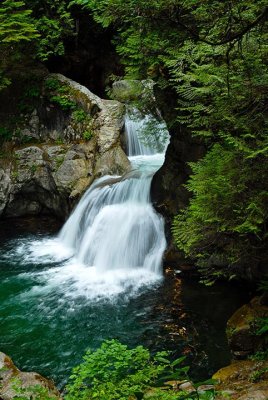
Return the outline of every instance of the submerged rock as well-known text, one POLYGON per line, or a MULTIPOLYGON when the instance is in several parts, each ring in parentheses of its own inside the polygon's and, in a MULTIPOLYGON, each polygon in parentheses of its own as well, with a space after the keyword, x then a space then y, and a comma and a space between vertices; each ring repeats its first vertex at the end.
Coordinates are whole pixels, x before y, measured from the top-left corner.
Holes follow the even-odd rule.
POLYGON ((61 399, 60 394, 53 382, 43 377, 37 373, 33 372, 21 372, 14 364, 10 357, 0 351, 0 400, 11 400, 17 398, 21 395, 25 398, 34 399, 32 400, 39 398, 40 393, 44 393, 46 396, 46 398, 50 398, 54 400, 61 399))

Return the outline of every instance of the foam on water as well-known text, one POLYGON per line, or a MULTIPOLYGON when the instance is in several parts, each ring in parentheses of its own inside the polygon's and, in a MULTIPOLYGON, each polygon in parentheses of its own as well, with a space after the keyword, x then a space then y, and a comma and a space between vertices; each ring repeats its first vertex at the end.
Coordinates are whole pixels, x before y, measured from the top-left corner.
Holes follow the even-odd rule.
MULTIPOLYGON (((144 271, 134 270, 126 272, 125 268, 114 271, 108 271, 105 275, 101 273, 94 267, 89 268, 84 265, 79 263, 77 259, 72 259, 72 261, 63 266, 48 269, 34 274, 24 273, 20 274, 20 279, 29 280, 29 276, 33 279, 35 283, 31 288, 20 295, 20 301, 29 301, 30 297, 44 298, 53 295, 56 291, 57 295, 57 302, 59 305, 64 298, 69 301, 79 296, 84 298, 84 300, 95 301, 108 299, 113 301, 119 294, 124 294, 126 299, 137 295, 143 287, 151 286, 157 284, 161 279, 159 275, 152 272, 148 273, 144 271)), ((79 304, 74 304, 74 308, 79 307, 79 304)))

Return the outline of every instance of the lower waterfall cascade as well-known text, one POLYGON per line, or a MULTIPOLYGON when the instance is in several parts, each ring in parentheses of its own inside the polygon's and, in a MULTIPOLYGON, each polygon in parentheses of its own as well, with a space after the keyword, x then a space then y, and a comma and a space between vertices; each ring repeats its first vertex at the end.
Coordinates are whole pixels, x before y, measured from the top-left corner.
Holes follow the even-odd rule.
MULTIPOLYGON (((139 135, 142 135, 146 123, 152 120, 147 116, 133 121, 127 114, 125 124, 125 133, 131 167, 131 171, 122 177, 114 176, 106 176, 99 179, 88 189, 63 227, 58 237, 61 244, 68 248, 78 264, 92 268, 91 274, 99 278, 105 274, 117 276, 121 273, 123 277, 142 277, 146 279, 146 273, 149 279, 154 277, 158 279, 161 275, 162 256, 166 246, 163 218, 155 212, 150 201, 150 188, 152 177, 163 163, 165 150, 169 135, 165 129, 165 145, 157 143, 157 132, 150 147, 143 143, 139 135)), ((163 123, 155 122, 155 129, 159 128, 163 136, 163 123)))
POLYGON ((154 209, 150 200, 150 189, 152 177, 164 162, 164 155, 169 139, 169 135, 164 123, 158 121, 152 116, 142 117, 136 112, 125 116, 125 139, 131 167, 130 171, 122 176, 105 176, 96 180, 85 193, 57 236, 49 239, 26 241, 17 246, 15 252, 27 262, 46 264, 55 262, 55 268, 37 272, 42 284, 31 289, 38 292, 60 290, 63 296, 72 297, 83 296, 95 300, 103 298, 111 299, 122 293, 126 293, 130 296, 135 294, 142 286, 152 285, 162 279, 162 258, 166 245, 163 219, 154 209), (150 133, 146 132, 146 126, 150 124, 150 133))
MULTIPOLYGON (((126 116, 126 134, 132 134, 132 149, 126 142, 131 166, 130 170, 123 176, 105 176, 95 181, 84 195, 58 235, 59 226, 56 221, 45 217, 14 220, 12 223, 0 222, 0 350, 11 356, 20 369, 27 371, 35 371, 54 379, 59 387, 63 387, 74 366, 81 362, 82 356, 88 348, 96 349, 106 339, 116 338, 132 347, 142 344, 154 351, 165 349, 176 350, 178 356, 192 348, 197 339, 199 350, 195 368, 206 372, 215 370, 217 366, 229 362, 225 335, 219 327, 225 317, 213 305, 223 301, 225 313, 229 314, 231 309, 235 310, 241 302, 239 293, 228 288, 209 289, 189 280, 163 278, 161 262, 165 247, 164 224, 162 217, 155 212, 150 201, 150 188, 152 176, 163 162, 166 143, 162 135, 159 141, 148 136, 147 125, 152 123, 149 117, 141 119, 126 116), (215 343, 210 338, 219 336, 215 343), (183 336, 177 334, 181 331, 185 332, 183 336)), ((164 125, 155 121, 155 128, 164 134, 164 125)))
MULTIPOLYGON (((137 134, 144 121, 136 121, 137 129, 131 131, 131 144, 136 152, 131 151, 130 163, 131 161, 132 171, 118 181, 119 177, 106 176, 97 180, 87 191, 66 223, 60 233, 59 238, 62 243, 72 250, 79 263, 95 268, 99 272, 118 270, 134 270, 140 268, 149 272, 161 274, 161 268, 162 256, 166 245, 163 219, 154 210, 150 201, 150 186, 153 175, 162 164, 164 159, 164 153, 157 153, 157 148, 153 147, 149 148, 141 144, 137 134)), ((126 120, 126 128, 130 126, 130 121, 126 120)), ((127 138, 129 133, 127 128, 127 138)))

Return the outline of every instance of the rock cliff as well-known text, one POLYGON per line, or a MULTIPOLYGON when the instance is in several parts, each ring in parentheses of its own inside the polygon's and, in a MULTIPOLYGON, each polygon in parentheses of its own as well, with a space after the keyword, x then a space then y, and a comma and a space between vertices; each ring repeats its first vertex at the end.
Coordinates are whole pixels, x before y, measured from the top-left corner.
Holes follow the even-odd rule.
POLYGON ((5 217, 16 217, 26 215, 52 214, 63 218, 67 216, 74 205, 96 177, 108 174, 121 174, 129 169, 129 162, 121 146, 120 137, 124 123, 124 107, 119 101, 102 100, 83 86, 59 74, 49 74, 44 80, 41 90, 41 94, 33 111, 25 116, 20 124, 19 136, 14 129, 10 142, 3 143, 0 160, 0 216, 5 217))

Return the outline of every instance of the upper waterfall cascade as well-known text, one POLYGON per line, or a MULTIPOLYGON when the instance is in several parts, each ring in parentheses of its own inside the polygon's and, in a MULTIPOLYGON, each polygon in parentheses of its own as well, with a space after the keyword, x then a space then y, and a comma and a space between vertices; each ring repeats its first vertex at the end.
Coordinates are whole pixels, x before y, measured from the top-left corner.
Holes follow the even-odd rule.
MULTIPOLYGON (((149 145, 145 132, 145 126, 152 122, 151 117, 144 117, 139 119, 135 116, 134 120, 127 114, 125 122, 125 135, 129 158, 132 166, 132 171, 123 177, 116 177, 106 176, 99 179, 88 189, 63 227, 59 235, 60 241, 67 247, 71 249, 76 259, 85 266, 95 267, 98 272, 117 270, 131 270, 141 268, 157 274, 161 274, 162 256, 166 246, 164 231, 164 223, 162 217, 155 212, 150 201, 150 188, 153 175, 159 169, 163 162, 165 145, 157 140, 152 133, 149 145), (143 133, 145 137, 145 144, 141 139, 143 133), (158 153, 161 147, 162 152, 158 153)), ((154 121, 156 127, 163 137, 163 125, 154 121)), ((165 129, 165 143, 168 139, 168 133, 165 129)))

